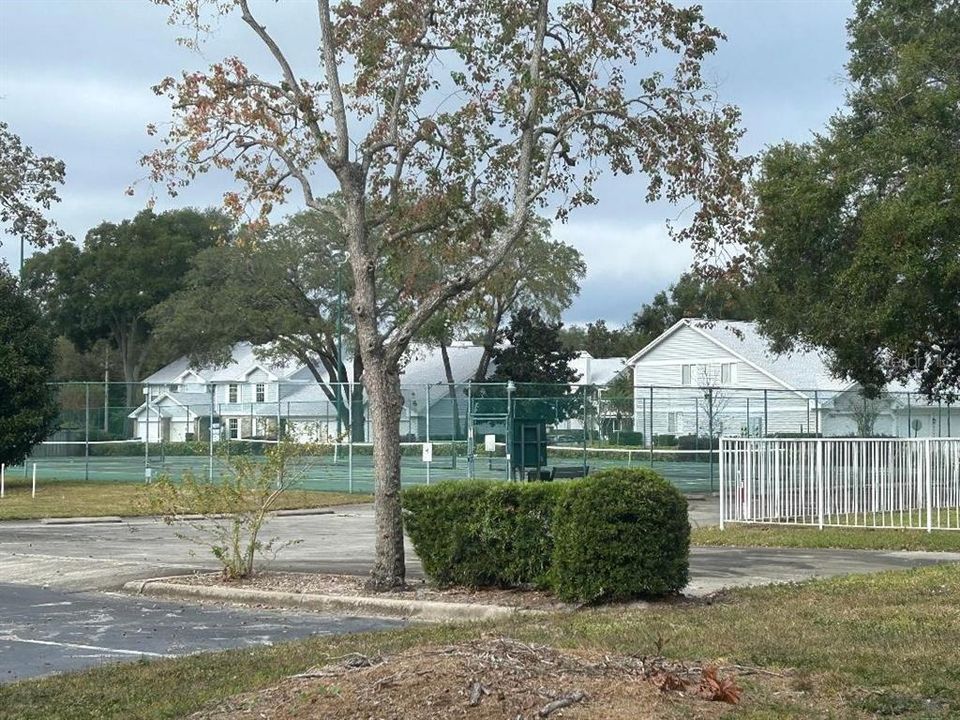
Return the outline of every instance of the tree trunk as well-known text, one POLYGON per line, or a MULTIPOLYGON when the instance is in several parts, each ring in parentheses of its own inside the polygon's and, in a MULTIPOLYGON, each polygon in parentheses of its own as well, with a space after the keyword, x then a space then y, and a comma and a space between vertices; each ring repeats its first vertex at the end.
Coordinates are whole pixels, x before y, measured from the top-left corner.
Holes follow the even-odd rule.
POLYGON ((368 360, 364 373, 364 384, 368 396, 373 428, 373 459, 377 486, 374 499, 374 513, 376 537, 376 553, 374 566, 371 572, 370 586, 377 590, 386 590, 403 586, 405 582, 403 531, 400 498, 401 485, 400 472, 400 422, 403 400, 400 388, 399 369, 382 361, 372 364, 368 360))
POLYGON ((453 441, 460 440, 460 427, 459 408, 456 385, 453 375, 449 356, 446 344, 441 341, 440 346, 444 369, 452 404, 453 420, 453 441))

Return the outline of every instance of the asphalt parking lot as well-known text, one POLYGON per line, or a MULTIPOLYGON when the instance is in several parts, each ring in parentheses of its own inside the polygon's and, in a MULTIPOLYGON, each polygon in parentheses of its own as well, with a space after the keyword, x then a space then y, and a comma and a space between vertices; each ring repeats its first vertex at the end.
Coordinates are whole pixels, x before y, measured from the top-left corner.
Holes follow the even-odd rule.
POLYGON ((400 627, 402 621, 332 616, 306 612, 290 612, 228 607, 204 604, 168 602, 109 593, 73 593, 24 585, 0 584, 0 683, 91 667, 108 663, 179 656, 199 652, 271 644, 317 635, 335 635, 400 627))
MULTIPOLYGON (((150 658, 294 639, 315 633, 344 633, 396 626, 397 622, 157 601, 115 593, 130 580, 218 569, 217 561, 201 548, 177 538, 177 528, 148 517, 112 524, 47 525, 34 521, 0 522, 0 682, 142 657, 150 658)), ((724 588, 907 568, 941 562, 960 562, 960 553, 943 553, 757 548, 697 547, 691 548, 689 594, 705 595, 724 588)), ((372 507, 365 505, 339 508, 331 514, 277 517, 269 521, 264 536, 300 541, 265 566, 271 570, 365 574, 373 562, 374 533, 372 507)), ((716 515, 712 500, 692 504, 691 521, 708 525, 716 515)), ((408 545, 408 578, 423 577, 419 562, 408 545)))

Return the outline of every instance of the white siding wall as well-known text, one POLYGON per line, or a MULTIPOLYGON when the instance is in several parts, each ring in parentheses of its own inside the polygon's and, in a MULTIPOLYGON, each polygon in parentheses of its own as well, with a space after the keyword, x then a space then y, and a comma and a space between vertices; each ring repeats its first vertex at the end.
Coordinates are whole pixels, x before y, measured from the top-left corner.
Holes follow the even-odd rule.
POLYGON ((682 326, 634 365, 635 406, 634 429, 644 433, 647 443, 651 434, 707 434, 710 423, 710 403, 699 386, 703 384, 705 372, 711 375, 710 383, 719 385, 720 377, 712 378, 723 364, 733 365, 730 383, 715 389, 713 395, 714 431, 732 435, 761 432, 765 424, 768 432, 814 432, 817 428, 817 413, 813 403, 799 396, 713 341, 689 327, 682 326), (683 365, 691 365, 690 386, 683 385, 683 365), (651 414, 651 385, 653 393, 651 414))

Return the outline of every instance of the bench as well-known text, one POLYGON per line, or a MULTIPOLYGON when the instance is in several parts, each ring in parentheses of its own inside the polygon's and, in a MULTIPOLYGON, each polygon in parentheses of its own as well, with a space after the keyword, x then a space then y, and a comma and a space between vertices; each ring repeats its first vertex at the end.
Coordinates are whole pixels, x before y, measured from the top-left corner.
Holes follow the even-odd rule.
POLYGON ((527 481, 551 481, 555 479, 567 479, 584 477, 589 474, 590 467, 581 465, 570 465, 568 466, 553 466, 549 468, 544 467, 539 469, 539 478, 537 475, 538 471, 535 469, 526 469, 525 476, 527 481))
POLYGON ((551 479, 566 478, 578 478, 587 476, 591 467, 582 465, 569 465, 567 466, 553 466, 551 469, 551 479))

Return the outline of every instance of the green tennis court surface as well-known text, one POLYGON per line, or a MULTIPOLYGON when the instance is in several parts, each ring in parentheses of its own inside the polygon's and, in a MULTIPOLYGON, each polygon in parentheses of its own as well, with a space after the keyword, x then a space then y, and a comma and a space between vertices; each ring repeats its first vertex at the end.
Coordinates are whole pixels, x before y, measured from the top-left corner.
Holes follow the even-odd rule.
MULTIPOLYGON (((28 461, 27 467, 7 468, 7 478, 31 477, 35 463, 38 482, 57 480, 83 480, 109 482, 134 482, 146 480, 148 467, 153 478, 165 473, 175 479, 187 470, 202 478, 209 476, 211 460, 206 456, 153 456, 147 461, 141 456, 74 457, 45 457, 28 461)), ((297 460, 304 476, 300 485, 303 489, 371 493, 374 484, 373 458, 369 455, 355 455, 351 462, 346 453, 335 458, 330 455, 305 457, 297 460)), ((634 456, 629 463, 619 458, 609 459, 587 458, 587 464, 592 472, 600 469, 618 467, 651 467, 686 493, 708 492, 716 489, 718 469, 714 463, 712 480, 710 462, 698 461, 652 460, 634 456)), ((401 481, 405 486, 451 479, 467 479, 470 475, 466 457, 435 456, 429 466, 418 457, 407 456, 401 459, 401 481)), ((479 479, 508 479, 505 457, 476 457, 472 476, 479 479)), ((213 456, 213 477, 219 477, 229 469, 223 458, 213 456)), ((582 466, 583 461, 570 458, 557 458, 549 464, 557 466, 582 466)))

